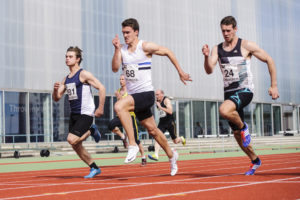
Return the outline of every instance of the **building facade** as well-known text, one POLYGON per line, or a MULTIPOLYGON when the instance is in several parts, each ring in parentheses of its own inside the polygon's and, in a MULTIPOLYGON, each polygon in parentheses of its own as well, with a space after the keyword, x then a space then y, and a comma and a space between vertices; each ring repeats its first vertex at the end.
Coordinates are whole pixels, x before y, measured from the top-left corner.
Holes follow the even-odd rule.
MULTIPOLYGON (((68 131, 69 112, 68 101, 66 96, 58 102, 53 102, 51 95, 54 82, 61 80, 69 73, 64 61, 66 49, 70 46, 80 46, 84 52, 81 66, 92 73, 105 85, 107 93, 104 116, 94 120, 103 133, 107 132, 107 123, 114 116, 113 106, 115 101, 114 92, 119 86, 119 73, 113 73, 111 69, 111 61, 114 49, 111 41, 117 33, 122 39, 121 22, 127 18, 136 18, 140 24, 139 38, 157 43, 167 47, 175 53, 182 68, 192 76, 193 81, 186 86, 181 83, 175 69, 166 57, 153 57, 152 77, 155 88, 163 89, 168 96, 172 97, 172 101, 179 134, 191 139, 199 134, 212 135, 228 134, 230 129, 226 121, 219 116, 218 109, 223 100, 223 82, 220 70, 216 69, 212 75, 206 75, 203 65, 204 59, 201 51, 202 45, 207 44, 211 47, 223 41, 219 23, 224 16, 232 15, 237 19, 238 36, 255 42, 272 56, 276 64, 278 85, 280 98, 274 102, 268 95, 268 89, 270 82, 267 65, 253 58, 251 67, 254 77, 255 93, 253 101, 245 110, 245 119, 251 131, 259 136, 271 136, 285 130, 300 130, 300 81, 297 77, 300 73, 300 69, 297 65, 297 57, 300 53, 300 13, 300 3, 296 0, 214 0, 210 1, 194 0, 152 0, 12 0, 8 1, 0 0, 0 61, 0 127, 2 143, 24 142, 65 141, 68 131)), ((95 101, 99 98, 95 95, 95 101)))

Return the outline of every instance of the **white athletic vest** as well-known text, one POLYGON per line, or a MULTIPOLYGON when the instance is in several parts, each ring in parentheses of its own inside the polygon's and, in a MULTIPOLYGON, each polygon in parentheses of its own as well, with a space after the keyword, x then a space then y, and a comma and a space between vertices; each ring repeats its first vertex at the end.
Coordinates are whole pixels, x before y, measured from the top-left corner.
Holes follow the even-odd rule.
POLYGON ((247 88, 253 91, 254 86, 253 83, 252 78, 253 80, 252 74, 250 70, 250 60, 245 59, 242 55, 241 50, 241 45, 242 39, 239 38, 237 44, 234 49, 233 49, 229 52, 223 50, 222 44, 221 42, 218 46, 218 53, 220 69, 221 69, 223 75, 224 87, 224 92, 234 91, 237 90, 247 88))
POLYGON ((144 41, 140 40, 137 45, 135 52, 132 53, 128 51, 128 45, 124 44, 122 48, 121 47, 122 61, 122 68, 126 81, 126 85, 128 94, 140 93, 142 92, 153 91, 154 89, 152 85, 151 70, 151 58, 148 58, 142 48, 142 44, 143 42, 144 41))

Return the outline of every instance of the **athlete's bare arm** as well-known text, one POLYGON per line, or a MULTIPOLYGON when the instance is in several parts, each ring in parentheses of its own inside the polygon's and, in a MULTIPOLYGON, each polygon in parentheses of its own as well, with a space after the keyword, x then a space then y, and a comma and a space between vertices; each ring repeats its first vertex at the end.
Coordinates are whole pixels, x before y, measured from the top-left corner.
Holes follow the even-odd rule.
POLYGON ((114 39, 112 41, 113 46, 115 47, 115 51, 112 59, 112 70, 113 72, 117 72, 119 69, 122 62, 121 49, 120 39, 119 38, 117 34, 114 39))
POLYGON ((117 99, 118 100, 119 100, 123 97, 122 96, 118 90, 115 91, 115 95, 117 99))
POLYGON ((165 97, 164 103, 166 106, 166 108, 160 106, 162 105, 158 102, 157 103, 158 108, 162 110, 168 114, 172 114, 173 113, 172 110, 172 105, 170 99, 166 98, 165 97))
POLYGON ((160 46, 152 42, 143 42, 143 50, 148 56, 152 56, 154 53, 154 55, 167 56, 174 66, 178 72, 181 81, 185 84, 186 84, 186 81, 192 81, 189 74, 185 73, 181 68, 173 52, 167 48, 166 47, 160 46))
POLYGON ((63 78, 65 79, 61 82, 55 82, 54 84, 53 93, 52 91, 52 96, 54 101, 59 101, 63 95, 66 89, 65 84, 64 85, 66 78, 63 78))
POLYGON ((275 99, 279 98, 279 94, 277 86, 276 69, 274 61, 264 50, 259 47, 256 43, 245 40, 243 40, 242 44, 242 48, 245 48, 248 52, 249 50, 249 54, 253 55, 257 58, 263 62, 264 62, 267 64, 271 80, 271 85, 268 91, 269 95, 275 100, 275 99))
POLYGON ((93 74, 85 70, 83 70, 80 74, 80 81, 84 83, 87 83, 94 87, 94 88, 98 90, 99 98, 99 105, 97 109, 95 111, 95 116, 98 117, 102 116, 104 112, 104 107, 106 91, 105 88, 99 80, 93 76, 93 74))
POLYGON ((210 50, 208 45, 206 44, 205 44, 202 49, 202 52, 204 56, 204 67, 207 74, 211 74, 213 71, 217 63, 218 59, 218 57, 217 46, 214 46, 212 50, 211 54, 209 57, 210 50))

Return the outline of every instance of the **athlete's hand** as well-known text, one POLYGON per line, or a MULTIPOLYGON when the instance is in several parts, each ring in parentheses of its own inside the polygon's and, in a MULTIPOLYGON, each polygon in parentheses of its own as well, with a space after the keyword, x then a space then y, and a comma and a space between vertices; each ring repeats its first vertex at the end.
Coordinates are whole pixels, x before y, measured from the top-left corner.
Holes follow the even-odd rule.
POLYGON ((273 100, 277 100, 275 99, 279 98, 279 94, 278 89, 277 87, 273 87, 271 86, 268 91, 269 95, 271 96, 273 100))
POLYGON ((192 80, 189 74, 188 74, 184 72, 183 72, 179 74, 181 82, 182 81, 186 86, 186 81, 192 81, 192 80))
POLYGON ((121 96, 119 91, 115 91, 115 95, 118 101, 120 98, 121 100, 121 96))
POLYGON ((202 49, 202 51, 203 55, 208 57, 210 52, 209 46, 206 44, 205 44, 202 49))
POLYGON ((113 38, 112 43, 116 49, 117 49, 121 48, 120 40, 117 34, 114 39, 113 38))
POLYGON ((161 108, 161 105, 157 100, 156 103, 157 108, 161 108))
POLYGON ((61 83, 59 82, 55 82, 54 85, 54 91, 57 91, 61 85, 61 83))
POLYGON ((95 117, 101 117, 103 115, 104 111, 104 109, 102 108, 98 108, 96 109, 94 115, 95 113, 95 117))

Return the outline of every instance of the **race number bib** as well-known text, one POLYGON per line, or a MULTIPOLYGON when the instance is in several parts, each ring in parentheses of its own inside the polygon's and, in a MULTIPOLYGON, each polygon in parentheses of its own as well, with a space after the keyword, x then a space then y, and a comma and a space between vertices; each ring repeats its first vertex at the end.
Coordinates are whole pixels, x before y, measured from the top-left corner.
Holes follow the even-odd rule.
POLYGON ((78 99, 76 85, 75 83, 69 83, 67 84, 66 85, 66 89, 69 99, 70 100, 74 100, 78 99))
POLYGON ((239 76, 239 72, 238 67, 237 65, 223 65, 223 77, 224 81, 231 82, 235 82, 240 80, 239 76))
POLYGON ((134 64, 127 64, 129 65, 125 65, 124 68, 124 74, 126 78, 126 81, 138 81, 139 77, 138 76, 138 65, 134 64))
POLYGON ((161 118, 166 117, 166 112, 162 110, 159 110, 159 117, 161 118))

